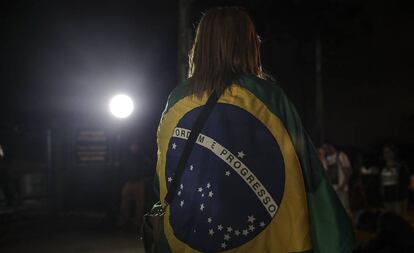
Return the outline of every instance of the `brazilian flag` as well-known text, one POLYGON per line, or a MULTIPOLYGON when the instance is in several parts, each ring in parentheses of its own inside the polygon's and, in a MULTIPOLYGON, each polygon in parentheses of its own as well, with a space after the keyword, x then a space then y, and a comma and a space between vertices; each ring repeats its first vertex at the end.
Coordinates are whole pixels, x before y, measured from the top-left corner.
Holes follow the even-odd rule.
MULTIPOLYGON (((345 211, 327 180, 312 143, 305 131, 295 110, 283 92, 277 85, 253 76, 246 76, 239 79, 222 95, 197 139, 196 143, 188 160, 173 203, 168 207, 164 221, 164 236, 162 244, 163 252, 191 253, 195 252, 262 253, 306 252, 339 253, 352 252, 354 237, 351 223, 345 211)), ((207 99, 207 94, 202 99, 186 95, 186 85, 184 84, 175 89, 170 96, 159 126, 158 133, 157 185, 162 203, 170 184, 174 181, 176 165, 191 131, 191 128, 207 99)))

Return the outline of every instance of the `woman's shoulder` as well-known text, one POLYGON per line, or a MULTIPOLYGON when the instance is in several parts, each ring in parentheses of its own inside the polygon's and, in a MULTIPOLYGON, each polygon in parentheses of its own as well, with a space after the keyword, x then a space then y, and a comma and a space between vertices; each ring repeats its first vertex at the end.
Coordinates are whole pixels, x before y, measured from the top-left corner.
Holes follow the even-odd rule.
POLYGON ((183 81, 171 91, 168 97, 166 107, 164 111, 164 113, 166 112, 180 100, 186 96, 187 92, 187 86, 188 82, 189 81, 185 80, 183 81))
MULTIPOLYGON (((288 102, 288 100, 284 92, 277 83, 276 81, 269 79, 264 79, 254 75, 244 75, 235 80, 233 83, 247 90, 256 97, 269 107, 273 109, 276 107, 280 109, 284 105, 288 102)), ((166 112, 181 100, 187 96, 188 96, 188 80, 185 80, 182 82, 170 92, 167 103, 164 113, 166 112)))
POLYGON ((269 79, 265 79, 252 75, 242 77, 237 80, 237 84, 246 89, 260 100, 271 109, 274 113, 278 115, 282 113, 286 108, 293 109, 290 101, 283 90, 276 81, 269 79))
POLYGON ((253 91, 259 92, 276 93, 283 93, 283 91, 278 84, 277 81, 273 80, 273 78, 263 78, 253 75, 246 75, 237 79, 236 83, 243 87, 253 91))

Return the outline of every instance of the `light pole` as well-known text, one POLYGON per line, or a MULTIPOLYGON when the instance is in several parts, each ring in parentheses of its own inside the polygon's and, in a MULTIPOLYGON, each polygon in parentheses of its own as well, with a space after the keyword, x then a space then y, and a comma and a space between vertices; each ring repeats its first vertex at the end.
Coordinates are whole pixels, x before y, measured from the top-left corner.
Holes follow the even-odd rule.
MULTIPOLYGON (((112 115, 118 119, 123 120, 127 118, 131 115, 134 110, 134 103, 132 99, 128 95, 122 94, 117 94, 110 99, 109 104, 109 110, 112 115)), ((121 145, 121 133, 118 128, 118 130, 116 136, 117 153, 116 155, 115 164, 118 168, 120 163, 121 145)))
MULTIPOLYGON (((112 115, 116 118, 120 120, 124 120, 131 116, 134 110, 134 102, 130 96, 123 94, 119 94, 112 97, 109 102, 109 110, 112 115)), ((122 148, 121 129, 117 129, 115 136, 116 154, 115 162, 115 166, 117 175, 115 182, 114 194, 113 196, 116 203, 119 204, 120 202, 118 191, 122 187, 121 182, 121 156, 122 148)), ((115 213, 117 211, 111 210, 115 213)))

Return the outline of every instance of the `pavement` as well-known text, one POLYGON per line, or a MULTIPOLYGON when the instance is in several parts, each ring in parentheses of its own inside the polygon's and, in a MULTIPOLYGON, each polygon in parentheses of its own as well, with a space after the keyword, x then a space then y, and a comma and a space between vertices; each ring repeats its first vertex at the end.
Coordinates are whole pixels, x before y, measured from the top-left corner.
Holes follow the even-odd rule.
POLYGON ((56 253, 75 253, 79 252, 86 253, 144 253, 142 242, 139 238, 136 231, 127 231, 119 229, 106 220, 104 216, 93 216, 74 214, 70 214, 54 216, 46 214, 39 214, 29 217, 20 216, 15 219, 9 216, 8 222, 2 222, 0 225, 0 253, 25 253, 29 252, 56 253))
MULTIPOLYGON (((143 245, 138 235, 138 229, 133 227, 127 230, 114 226, 114 222, 108 219, 104 214, 94 213, 78 213, 74 212, 55 215, 50 215, 50 213, 40 211, 23 209, 0 209, 0 253, 7 253, 102 253, 144 253, 143 245)), ((372 239, 375 235, 374 233, 361 230, 355 230, 358 242, 362 242, 372 239)), ((407 215, 406 220, 414 227, 414 211, 411 210, 407 215)))

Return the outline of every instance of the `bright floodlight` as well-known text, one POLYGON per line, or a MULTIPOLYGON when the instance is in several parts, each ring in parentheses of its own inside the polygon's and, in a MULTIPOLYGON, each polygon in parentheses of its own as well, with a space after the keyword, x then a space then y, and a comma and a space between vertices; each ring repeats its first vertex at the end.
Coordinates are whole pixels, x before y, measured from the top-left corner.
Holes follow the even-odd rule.
POLYGON ((132 100, 129 96, 122 94, 114 96, 110 101, 109 106, 110 111, 115 117, 120 118, 126 118, 131 115, 134 109, 134 104, 132 100))

